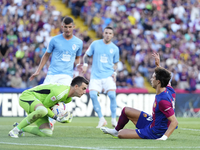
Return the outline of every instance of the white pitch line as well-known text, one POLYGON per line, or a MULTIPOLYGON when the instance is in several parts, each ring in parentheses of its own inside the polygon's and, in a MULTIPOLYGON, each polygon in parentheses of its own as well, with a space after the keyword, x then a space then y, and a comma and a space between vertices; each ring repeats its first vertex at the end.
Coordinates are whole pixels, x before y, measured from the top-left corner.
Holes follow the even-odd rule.
POLYGON ((18 143, 4 142, 0 142, 0 144, 15 145, 33 146, 40 146, 55 147, 71 148, 83 149, 98 150, 108 150, 123 149, 132 149, 136 148, 141 149, 162 149, 160 148, 165 149, 178 149, 176 148, 181 149, 183 148, 188 149, 200 149, 200 146, 196 147, 145 147, 147 146, 139 147, 138 146, 132 147, 111 147, 107 148, 103 147, 83 147, 73 146, 61 145, 57 145, 41 144, 30 144, 18 143))
POLYGON ((196 131, 200 131, 200 129, 193 129, 185 128, 181 128, 179 129, 183 130, 196 131))
POLYGON ((17 143, 4 142, 0 142, 0 144, 16 145, 33 146, 41 146, 52 147, 56 147, 69 148, 73 148, 84 149, 99 150, 110 150, 112 149, 108 149, 96 147, 82 147, 74 146, 60 145, 56 145, 42 144, 31 144, 17 143))

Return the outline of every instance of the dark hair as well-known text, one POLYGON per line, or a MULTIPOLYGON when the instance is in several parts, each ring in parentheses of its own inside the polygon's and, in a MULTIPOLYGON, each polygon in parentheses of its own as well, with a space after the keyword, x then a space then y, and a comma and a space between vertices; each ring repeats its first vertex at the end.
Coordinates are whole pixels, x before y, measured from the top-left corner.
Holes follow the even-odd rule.
POLYGON ((82 84, 83 83, 87 84, 88 86, 89 82, 89 81, 83 77, 79 76, 75 77, 72 81, 71 86, 79 85, 78 86, 80 87, 82 84))
POLYGON ((66 17, 68 16, 64 17, 63 21, 62 22, 67 25, 71 23, 73 23, 73 19, 70 17, 66 17))
POLYGON ((105 28, 104 27, 104 31, 105 29, 109 29, 113 31, 114 32, 113 28, 108 26, 105 28))
POLYGON ((168 84, 171 78, 171 73, 167 70, 164 68, 160 67, 156 67, 155 72, 156 77, 155 75, 157 81, 158 79, 161 83, 161 87, 166 87, 168 84))

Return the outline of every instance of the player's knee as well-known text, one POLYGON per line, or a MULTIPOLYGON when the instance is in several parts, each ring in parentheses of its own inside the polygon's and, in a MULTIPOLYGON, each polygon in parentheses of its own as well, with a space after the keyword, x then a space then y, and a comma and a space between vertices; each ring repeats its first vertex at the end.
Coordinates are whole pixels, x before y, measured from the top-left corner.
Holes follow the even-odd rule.
POLYGON ((118 132, 118 138, 122 139, 123 138, 123 134, 120 133, 122 132, 118 132))
POLYGON ((43 134, 43 136, 51 137, 53 135, 53 131, 50 129, 40 129, 40 130, 43 134))
POLYGON ((38 106, 35 111, 39 112, 37 113, 41 115, 41 117, 45 117, 43 116, 47 115, 48 111, 47 108, 46 108, 43 106, 38 106))
POLYGON ((90 96, 90 97, 92 100, 93 102, 96 98, 97 100, 97 93, 98 95, 97 91, 91 91, 89 92, 90 96))
POLYGON ((115 101, 116 97, 116 95, 115 91, 109 91, 108 93, 108 97, 109 97, 111 101, 115 101))

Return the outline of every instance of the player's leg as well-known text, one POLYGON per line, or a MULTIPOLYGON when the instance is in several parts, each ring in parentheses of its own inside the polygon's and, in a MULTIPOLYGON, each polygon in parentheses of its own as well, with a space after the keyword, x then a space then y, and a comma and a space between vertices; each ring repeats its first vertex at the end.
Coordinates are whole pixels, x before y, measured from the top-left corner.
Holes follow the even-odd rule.
MULTIPOLYGON (((139 111, 139 110, 127 107, 125 107, 125 111, 124 111, 128 119, 132 121, 138 129, 132 130, 134 129, 123 129, 119 130, 118 135, 119 138, 128 139, 134 139, 149 138, 148 132, 147 130, 149 129, 149 125, 152 121, 152 117, 146 113, 142 111, 139 111)), ((123 125, 122 121, 120 121, 119 125, 120 127, 120 122, 122 126, 123 125)))
POLYGON ((29 125, 34 122, 38 119, 44 117, 46 114, 47 116, 48 111, 43 105, 40 101, 36 100, 37 99, 33 96, 27 93, 25 93, 20 96, 20 98, 19 103, 22 108, 28 113, 28 116, 23 119, 14 129, 9 132, 9 136, 17 138, 19 133, 21 130, 23 128, 29 125))
POLYGON ((132 129, 123 129, 119 131, 118 134, 118 138, 125 139, 141 139, 141 137, 137 134, 136 130, 132 129))
POLYGON ((113 127, 116 127, 117 123, 116 118, 116 111, 117 107, 116 98, 116 84, 113 79, 112 77, 109 77, 103 80, 103 87, 108 96, 110 100, 110 104, 111 116, 111 123, 113 127))
POLYGON ((36 127, 32 126, 28 126, 22 129, 22 131, 30 133, 36 135, 44 137, 49 136, 49 137, 53 135, 53 132, 50 128, 48 118, 47 116, 43 116, 45 117, 39 119, 34 123, 38 126, 36 127))
MULTIPOLYGON (((140 118, 140 115, 141 111, 128 107, 124 107, 118 120, 117 126, 113 129, 105 128, 107 127, 102 127, 101 129, 105 134, 109 134, 116 137, 118 136, 120 130, 124 128, 124 127, 129 121, 130 119, 136 126, 139 116, 140 118)), ((123 131, 122 133, 124 133, 123 131)))
POLYGON ((117 107, 116 98, 116 94, 115 90, 110 90, 110 92, 109 90, 107 94, 110 99, 110 102, 111 116, 112 117, 111 122, 113 127, 116 127, 117 123, 116 118, 116 111, 117 107))
POLYGON ((98 92, 96 91, 102 91, 101 84, 101 80, 96 80, 92 79, 89 84, 89 90, 90 90, 89 94, 93 104, 93 107, 96 113, 98 114, 99 120, 98 126, 95 128, 99 128, 106 125, 107 123, 105 119, 102 114, 101 109, 101 107, 98 100, 98 92))

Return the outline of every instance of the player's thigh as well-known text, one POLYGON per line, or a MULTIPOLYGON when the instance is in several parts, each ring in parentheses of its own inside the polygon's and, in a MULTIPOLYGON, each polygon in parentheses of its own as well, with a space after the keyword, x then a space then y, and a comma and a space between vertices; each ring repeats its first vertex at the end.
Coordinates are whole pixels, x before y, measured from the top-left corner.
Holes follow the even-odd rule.
POLYGON ((102 80, 100 79, 91 79, 89 83, 89 90, 94 90, 100 92, 102 91, 102 80))
POLYGON ((152 119, 153 120, 151 115, 148 114, 142 111, 141 112, 136 125, 136 128, 140 129, 144 129, 145 128, 151 123, 152 123, 152 119))
POLYGON ((24 92, 26 93, 22 93, 22 94, 19 98, 19 104, 28 114, 34 111, 35 106, 39 104, 43 105, 42 102, 35 98, 36 97, 28 92, 24 92))
POLYGON ((128 119, 130 120, 136 125, 140 116, 141 112, 142 111, 129 107, 125 107, 125 113, 128 119))
POLYGON ((35 123, 39 128, 39 129, 43 129, 46 128, 50 129, 48 117, 47 115, 43 117, 38 119, 35 123))
POLYGON ((116 84, 113 78, 114 77, 109 77, 105 79, 103 79, 103 85, 104 93, 106 93, 110 90, 116 90, 116 84))
POLYGON ((123 129, 118 132, 118 137, 122 139, 142 139, 140 137, 134 129, 123 129))

